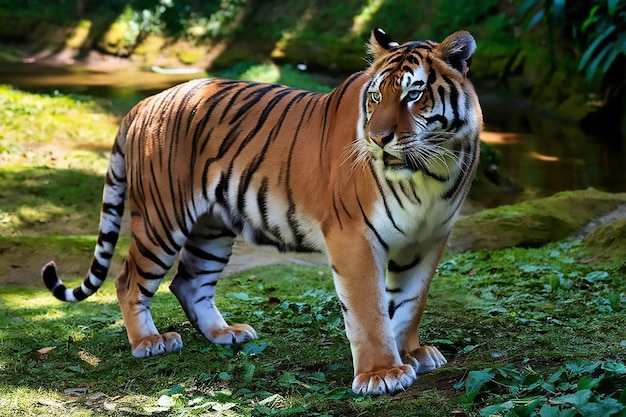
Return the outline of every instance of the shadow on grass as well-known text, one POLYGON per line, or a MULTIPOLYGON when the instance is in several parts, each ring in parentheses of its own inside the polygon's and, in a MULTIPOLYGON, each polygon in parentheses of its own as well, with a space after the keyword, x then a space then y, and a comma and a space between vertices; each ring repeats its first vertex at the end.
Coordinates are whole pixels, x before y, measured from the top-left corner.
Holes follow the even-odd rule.
POLYGON ((56 234, 70 234, 79 235, 97 233, 99 215, 104 179, 102 175, 89 173, 79 170, 42 167, 28 167, 13 166, 0 168, 0 234, 5 235, 39 235, 52 231, 56 234))

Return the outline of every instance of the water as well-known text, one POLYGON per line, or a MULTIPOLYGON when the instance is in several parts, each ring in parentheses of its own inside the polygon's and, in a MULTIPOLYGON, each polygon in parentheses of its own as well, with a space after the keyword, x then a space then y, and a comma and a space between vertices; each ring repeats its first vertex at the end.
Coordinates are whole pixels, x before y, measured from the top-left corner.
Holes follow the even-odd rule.
MULTIPOLYGON (((612 137, 591 137, 584 134, 577 126, 560 123, 540 115, 528 106, 520 105, 521 101, 498 98, 494 95, 480 94, 485 120, 485 130, 481 138, 501 151, 504 171, 515 183, 523 187, 524 192, 506 193, 491 205, 522 200, 532 197, 549 195, 559 191, 582 189, 591 187, 610 192, 626 192, 626 153, 623 139, 612 137)), ((56 90, 62 93, 75 93, 116 99, 128 107, 148 95, 189 79, 201 76, 197 74, 180 74, 176 75, 124 70, 98 72, 79 67, 50 67, 28 64, 5 65, 0 68, 0 83, 7 84, 26 91, 49 93, 56 90)))
POLYGON ((492 145, 501 151, 505 173, 525 189, 519 198, 549 195, 560 191, 582 189, 592 187, 607 192, 626 192, 626 150, 624 139, 613 134, 607 133, 600 136, 591 136, 586 134, 574 123, 563 123, 540 114, 528 105, 512 99, 505 99, 483 94, 481 101, 485 118, 485 130, 481 136, 482 140, 492 145))

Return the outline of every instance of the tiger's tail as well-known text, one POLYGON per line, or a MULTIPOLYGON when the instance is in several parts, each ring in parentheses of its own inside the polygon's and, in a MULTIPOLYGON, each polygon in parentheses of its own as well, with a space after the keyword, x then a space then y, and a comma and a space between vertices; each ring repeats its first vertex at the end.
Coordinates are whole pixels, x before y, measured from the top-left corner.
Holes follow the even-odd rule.
POLYGON ((124 202, 127 184, 125 165, 125 151, 126 135, 133 117, 129 114, 123 121, 117 135, 111 153, 106 174, 106 181, 104 186, 98 238, 89 272, 80 286, 68 289, 58 277, 56 265, 54 261, 49 262, 42 268, 41 275, 46 286, 58 300, 69 302, 76 302, 81 301, 93 294, 101 287, 107 275, 119 235, 124 208, 124 202))

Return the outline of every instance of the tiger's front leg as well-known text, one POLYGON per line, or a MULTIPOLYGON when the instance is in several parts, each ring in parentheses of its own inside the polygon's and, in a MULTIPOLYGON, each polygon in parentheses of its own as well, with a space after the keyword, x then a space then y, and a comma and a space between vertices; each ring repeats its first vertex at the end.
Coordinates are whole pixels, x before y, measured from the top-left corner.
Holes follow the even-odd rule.
POLYGON ((419 341, 419 326, 424 310, 431 281, 447 241, 446 237, 432 244, 417 246, 412 245, 396 253, 392 254, 389 260, 386 281, 386 287, 388 310, 400 356, 405 364, 411 365, 417 374, 427 373, 447 363, 446 359, 435 346, 422 346, 419 341))
POLYGON ((393 332, 385 298, 384 264, 380 259, 385 258, 384 254, 377 253, 365 236, 344 231, 339 232, 326 236, 327 247, 333 271, 335 287, 340 301, 344 317, 346 333, 349 340, 353 359, 354 375, 352 390, 357 393, 365 395, 374 395, 391 394, 405 390, 413 384, 417 377, 413 367, 402 362, 393 332))

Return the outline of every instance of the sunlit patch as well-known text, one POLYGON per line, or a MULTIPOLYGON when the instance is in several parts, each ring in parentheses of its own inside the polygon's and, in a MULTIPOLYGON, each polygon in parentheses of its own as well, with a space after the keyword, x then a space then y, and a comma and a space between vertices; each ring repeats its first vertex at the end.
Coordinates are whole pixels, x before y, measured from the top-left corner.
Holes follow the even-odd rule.
POLYGON ((529 156, 534 159, 545 162, 558 162, 560 158, 555 156, 551 156, 542 154, 533 151, 529 153, 529 156))
POLYGON ((519 143, 523 138, 523 134, 508 132, 482 131, 480 134, 480 139, 484 142, 491 145, 510 145, 519 143))

